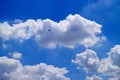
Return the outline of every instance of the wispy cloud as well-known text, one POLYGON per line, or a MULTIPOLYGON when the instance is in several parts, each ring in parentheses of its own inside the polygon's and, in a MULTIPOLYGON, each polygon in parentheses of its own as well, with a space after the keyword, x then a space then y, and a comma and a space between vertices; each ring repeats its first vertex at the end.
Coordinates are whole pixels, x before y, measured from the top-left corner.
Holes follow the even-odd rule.
POLYGON ((83 67, 83 68, 86 72, 95 73, 96 73, 99 67, 99 60, 95 51, 88 49, 82 53, 80 53, 76 55, 76 59, 71 61, 74 62, 72 63, 78 64, 78 65, 83 67))
POLYGON ((8 45, 3 43, 2 46, 3 49, 6 49, 11 46, 8 45))
POLYGON ((94 2, 89 2, 87 6, 85 6, 81 12, 81 14, 85 15, 86 16, 93 17, 97 17, 97 19, 102 18, 103 19, 105 17, 109 19, 108 17, 108 15, 111 19, 115 17, 112 17, 116 15, 119 16, 119 10, 120 4, 119 6, 120 1, 118 0, 97 0, 94 2))

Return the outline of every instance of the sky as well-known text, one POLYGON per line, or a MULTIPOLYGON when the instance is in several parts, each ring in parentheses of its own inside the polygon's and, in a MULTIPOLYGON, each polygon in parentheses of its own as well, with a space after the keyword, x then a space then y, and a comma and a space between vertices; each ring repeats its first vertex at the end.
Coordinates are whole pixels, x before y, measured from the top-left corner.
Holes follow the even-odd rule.
POLYGON ((119 37, 120 31, 120 26, 119 22, 120 16, 119 17, 120 11, 120 0, 0 0, 0 58, 0 80, 120 80, 120 35, 119 37))

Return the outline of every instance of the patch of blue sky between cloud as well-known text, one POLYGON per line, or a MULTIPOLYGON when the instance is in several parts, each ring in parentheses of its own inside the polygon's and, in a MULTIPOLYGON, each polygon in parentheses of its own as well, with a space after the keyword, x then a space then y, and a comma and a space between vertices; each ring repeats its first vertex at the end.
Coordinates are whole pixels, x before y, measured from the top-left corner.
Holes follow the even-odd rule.
POLYGON ((102 29, 102 25, 99 24, 94 21, 89 20, 84 18, 78 14, 72 15, 71 14, 67 16, 66 19, 62 20, 58 22, 53 21, 49 19, 42 20, 40 19, 37 20, 29 19, 28 20, 23 22, 19 20, 20 22, 11 25, 6 22, 0 23, 0 38, 1 38, 5 41, 12 40, 16 40, 20 42, 24 42, 24 40, 29 40, 32 36, 40 46, 47 48, 55 48, 56 46, 65 47, 73 48, 77 45, 82 45, 86 47, 91 47, 106 39, 106 37, 102 35, 101 37, 102 32, 101 27, 102 29))

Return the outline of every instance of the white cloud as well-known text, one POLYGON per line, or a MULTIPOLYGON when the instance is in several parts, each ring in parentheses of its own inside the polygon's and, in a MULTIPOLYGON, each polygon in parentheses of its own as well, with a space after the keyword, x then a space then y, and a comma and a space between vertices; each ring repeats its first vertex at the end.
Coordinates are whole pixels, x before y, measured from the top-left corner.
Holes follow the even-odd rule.
POLYGON ((88 49, 82 53, 80 53, 76 55, 76 59, 74 60, 72 60, 72 62, 78 64, 78 65, 83 67, 83 70, 84 68, 86 72, 94 73, 97 72, 97 71, 99 67, 99 60, 97 56, 95 51, 88 49))
POLYGON ((99 72, 104 74, 104 73, 108 75, 115 77, 110 79, 111 80, 119 80, 120 78, 120 62, 119 64, 120 60, 120 45, 116 45, 112 48, 111 49, 109 53, 108 52, 108 57, 101 60, 100 65, 99 72))
POLYGON ((115 65, 119 67, 120 67, 120 61, 119 63, 120 59, 120 45, 115 45, 110 51, 108 54, 110 59, 111 59, 111 60, 114 66, 115 65))
MULTIPOLYGON (((119 80, 120 78, 120 45, 115 45, 114 47, 109 50, 111 51, 107 53, 108 55, 108 57, 102 58, 100 61, 98 58, 95 51, 88 49, 81 53, 77 54, 76 55, 76 59, 74 60, 72 60, 72 62, 79 65, 79 67, 83 67, 83 68, 85 71, 93 74, 94 73, 94 74, 98 73, 99 74, 103 76, 107 76, 109 79, 110 80, 119 80), (93 72, 97 72, 95 73, 93 72)), ((85 80, 94 80, 94 78, 96 77, 94 76, 92 77, 87 77, 87 79, 85 80)), ((95 80, 99 80, 97 79, 95 79, 95 80)))
POLYGON ((38 21, 30 20, 31 19, 27 20, 27 21, 22 23, 22 22, 17 24, 13 24, 12 26, 6 22, 2 23, 0 23, 0 37, 4 40, 14 39, 17 40, 21 41, 29 39, 30 37, 36 34, 39 29, 42 29, 40 28, 41 26, 41 20, 36 20, 38 21))
MULTIPOLYGON (((96 73, 94 74, 99 73, 101 75, 105 76, 109 76, 109 80, 119 80, 120 78, 120 45, 115 45, 114 47, 109 50, 111 51, 107 53, 108 55, 108 57, 104 58, 103 57, 100 61, 98 58, 95 51, 87 49, 87 50, 83 52, 76 55, 76 59, 74 60, 72 60, 72 62, 79 65, 79 67, 83 67, 83 68, 85 71, 93 74, 95 71, 96 73)), ((96 76, 89 78, 86 79, 89 80, 95 80, 93 79, 94 77, 96 76)))
POLYGON ((94 75, 90 77, 86 77, 86 80, 104 80, 99 76, 94 75))
MULTIPOLYGON (((14 77, 18 77, 18 73, 20 73, 22 66, 18 60, 14 60, 14 59, 8 59, 7 57, 0 57, 0 80, 14 80, 14 79, 10 79, 10 75, 13 77, 13 75, 14 75, 14 77), (16 73, 16 74, 15 74, 16 73), (12 74, 13 74, 13 75, 12 74), (15 75, 14 74, 15 74, 15 75)), ((21 75, 19 75, 20 77, 21 75)), ((16 80, 17 80, 17 79, 16 80)), ((19 80, 19 79, 18 79, 19 80)))
POLYGON ((20 59, 22 57, 22 53, 16 52, 12 52, 14 53, 8 53, 15 59, 20 59))
POLYGON ((48 65, 44 63, 42 63, 32 66, 29 65, 23 66, 18 60, 12 59, 5 57, 0 57, 0 80, 71 80, 63 75, 65 74, 69 71, 65 69, 67 68, 58 68, 51 65, 48 65))
POLYGON ((62 20, 59 22, 58 23, 53 21, 49 19, 41 20, 39 19, 35 21, 35 20, 30 19, 24 22, 17 23, 12 25, 10 25, 6 22, 2 23, 0 23, 0 36, 3 40, 7 40, 12 39, 18 40, 22 42, 32 37, 35 37, 36 40, 40 46, 48 48, 55 48, 57 46, 71 47, 72 48, 76 46, 77 45, 84 45, 86 47, 90 47, 94 45, 98 42, 102 40, 103 36, 101 38, 100 34, 102 33, 101 29, 101 25, 93 21, 91 21, 80 16, 81 15, 75 14, 77 15, 71 15, 67 16, 65 20, 62 20))
POLYGON ((105 58, 101 60, 99 70, 100 73, 105 73, 105 75, 112 75, 118 72, 119 72, 119 67, 116 66, 112 64, 111 60, 109 58, 105 58))

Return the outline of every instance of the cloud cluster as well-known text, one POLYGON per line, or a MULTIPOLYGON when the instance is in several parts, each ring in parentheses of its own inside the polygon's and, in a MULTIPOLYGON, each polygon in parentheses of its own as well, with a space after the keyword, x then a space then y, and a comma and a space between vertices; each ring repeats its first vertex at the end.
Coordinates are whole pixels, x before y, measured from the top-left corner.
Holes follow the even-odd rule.
MULTIPOLYGON (((111 49, 109 53, 108 51, 108 57, 104 58, 100 60, 99 59, 97 56, 95 51, 87 49, 87 50, 82 53, 80 53, 76 55, 76 59, 71 61, 74 62, 72 63, 78 64, 78 65, 83 67, 84 70, 85 68, 85 71, 93 74, 96 74, 92 72, 95 72, 101 74, 104 76, 107 76, 112 77, 108 79, 111 80, 119 80, 120 78, 120 62, 119 64, 120 60, 120 45, 116 45, 112 48, 111 49)), ((96 80, 96 79, 92 79, 96 77, 95 76, 94 76, 90 78, 87 78, 87 80, 96 80)), ((100 80, 98 78, 97 80, 100 80)))
POLYGON ((51 65, 48 65, 44 63, 42 63, 32 66, 29 65, 23 66, 18 60, 12 59, 5 57, 0 57, 0 80, 71 80, 63 75, 65 74, 69 71, 66 70, 66 68, 58 68, 51 65))
POLYGON ((97 71, 99 67, 99 60, 97 56, 95 51, 88 49, 82 53, 80 53, 76 55, 76 59, 74 60, 72 60, 72 62, 78 64, 78 65, 83 67, 83 68, 86 72, 90 72, 94 73, 97 72, 97 71))
POLYGON ((111 78, 111 80, 119 80, 120 78, 120 62, 119 64, 120 60, 120 45, 116 45, 112 48, 111 49, 109 53, 108 52, 108 57, 101 60, 100 65, 99 72, 104 74, 104 73, 111 76, 115 77, 116 78, 111 78))
POLYGON ((49 19, 41 20, 40 19, 36 20, 28 19, 28 20, 24 22, 20 22, 11 25, 6 22, 0 23, 0 38, 2 38, 4 40, 11 40, 9 39, 19 40, 21 42, 28 39, 32 37, 34 37, 36 41, 37 41, 40 46, 48 48, 55 48, 57 46, 69 47, 72 48, 76 46, 77 45, 82 45, 86 47, 90 47, 94 45, 98 42, 102 40, 103 40, 103 36, 100 36, 101 32, 102 33, 101 29, 101 25, 95 22, 84 18, 77 14, 73 15, 68 15, 66 18, 66 19, 59 21, 61 22, 56 22, 49 19))

